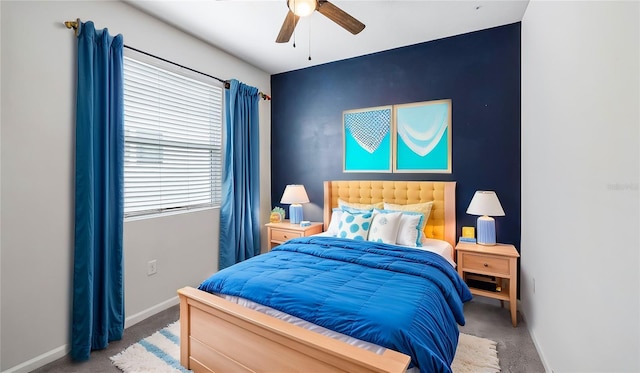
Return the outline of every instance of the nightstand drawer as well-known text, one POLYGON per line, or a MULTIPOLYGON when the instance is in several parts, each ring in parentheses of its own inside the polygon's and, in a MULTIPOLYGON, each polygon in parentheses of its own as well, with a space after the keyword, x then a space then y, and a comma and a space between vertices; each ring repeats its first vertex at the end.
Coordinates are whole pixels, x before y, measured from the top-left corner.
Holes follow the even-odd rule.
POLYGON ((276 241, 283 242, 293 238, 303 237, 303 232, 296 232, 281 230, 273 229, 271 233, 271 237, 272 241, 276 241))
POLYGON ((463 253, 463 270, 472 272, 475 271, 497 274, 502 274, 508 277, 510 273, 509 266, 509 259, 505 258, 499 258, 491 256, 479 255, 480 254, 463 253))
POLYGON ((268 252, 274 247, 287 241, 294 238, 305 237, 320 233, 322 232, 323 224, 318 222, 311 222, 310 225, 300 226, 300 224, 292 224, 285 220, 285 221, 278 223, 270 223, 266 224, 268 235, 268 252))

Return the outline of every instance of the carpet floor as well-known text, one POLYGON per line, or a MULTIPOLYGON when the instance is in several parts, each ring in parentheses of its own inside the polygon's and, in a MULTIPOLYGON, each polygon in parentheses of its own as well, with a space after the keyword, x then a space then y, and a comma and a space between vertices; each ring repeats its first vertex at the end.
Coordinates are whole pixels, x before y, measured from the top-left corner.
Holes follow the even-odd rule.
MULTIPOLYGON (((459 329, 463 333, 490 339, 496 341, 501 373, 544 373, 544 368, 528 332, 526 324, 518 313, 518 325, 515 329, 511 325, 508 308, 500 308, 499 303, 493 304, 475 300, 465 303, 464 311, 467 324, 459 329)), ((92 352, 90 360, 83 362, 74 362, 66 356, 33 371, 33 373, 123 373, 111 362, 110 357, 120 352, 129 346, 161 329, 179 318, 179 307, 175 306, 157 314, 125 330, 122 341, 112 342, 106 349, 92 352)))

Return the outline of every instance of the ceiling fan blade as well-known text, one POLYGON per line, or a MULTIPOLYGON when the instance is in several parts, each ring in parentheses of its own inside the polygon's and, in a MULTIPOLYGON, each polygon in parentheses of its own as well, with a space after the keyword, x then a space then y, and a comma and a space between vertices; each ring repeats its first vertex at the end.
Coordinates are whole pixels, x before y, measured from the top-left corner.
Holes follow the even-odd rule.
POLYGON ((276 43, 287 43, 290 39, 300 17, 295 15, 294 13, 289 10, 278 35, 276 39, 276 43))
POLYGON ((355 35, 362 31, 365 27, 365 25, 339 8, 328 1, 324 0, 318 0, 318 5, 317 10, 322 14, 342 27, 348 31, 355 35))

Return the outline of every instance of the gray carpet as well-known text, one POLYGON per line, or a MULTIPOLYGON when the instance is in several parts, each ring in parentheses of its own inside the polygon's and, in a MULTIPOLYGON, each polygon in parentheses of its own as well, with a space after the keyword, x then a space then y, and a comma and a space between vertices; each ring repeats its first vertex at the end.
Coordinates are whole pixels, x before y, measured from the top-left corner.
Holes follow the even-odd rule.
POLYGON ((517 314, 517 325, 515 329, 511 324, 511 319, 507 301, 504 308, 500 308, 499 301, 480 297, 478 300, 473 300, 465 304, 464 310, 466 321, 466 325, 459 328, 461 332, 490 339, 496 341, 499 361, 502 373, 545 373, 544 367, 527 329, 527 325, 522 318, 520 313, 517 314))
MULTIPOLYGON (((544 369, 522 318, 518 314, 518 327, 514 329, 511 325, 509 312, 507 308, 500 308, 500 306, 474 300, 465 304, 465 315, 467 322, 466 326, 459 328, 461 332, 491 339, 497 342, 498 355, 502 372, 535 373, 543 373, 544 369)), ((100 373, 105 372, 122 373, 119 369, 112 365, 109 358, 137 341, 150 335, 157 330, 178 319, 179 315, 179 307, 175 306, 135 325, 126 329, 122 340, 111 343, 107 349, 93 352, 89 361, 78 363, 71 361, 68 356, 60 359, 34 371, 34 373, 57 372, 71 373, 76 372, 85 372, 100 373)))

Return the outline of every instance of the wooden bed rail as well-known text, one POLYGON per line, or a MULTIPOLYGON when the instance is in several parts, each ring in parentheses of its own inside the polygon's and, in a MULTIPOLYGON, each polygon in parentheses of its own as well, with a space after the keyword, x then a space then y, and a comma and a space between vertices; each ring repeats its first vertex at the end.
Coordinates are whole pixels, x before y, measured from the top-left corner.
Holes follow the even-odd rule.
POLYGON ((180 298, 180 361, 183 366, 196 372, 361 372, 405 372, 411 357, 389 349, 382 354, 377 354, 308 330, 256 311, 241 306, 209 293, 190 287, 177 290, 180 298))

